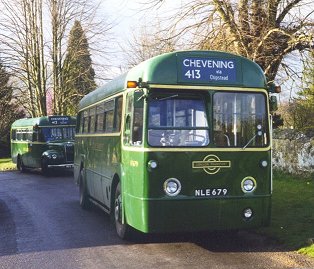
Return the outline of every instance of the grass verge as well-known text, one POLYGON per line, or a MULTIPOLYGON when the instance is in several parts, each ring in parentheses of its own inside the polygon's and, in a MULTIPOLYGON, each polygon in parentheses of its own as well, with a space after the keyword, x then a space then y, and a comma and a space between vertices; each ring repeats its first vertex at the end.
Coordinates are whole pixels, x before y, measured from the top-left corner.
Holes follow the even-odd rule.
POLYGON ((284 174, 279 172, 274 172, 272 206, 272 218, 270 227, 259 229, 258 231, 266 235, 276 239, 286 247, 292 250, 299 250, 299 252, 314 257, 314 246, 313 242, 314 238, 314 181, 313 177, 302 177, 284 174))
POLYGON ((11 158, 7 158, 3 159, 0 159, 0 171, 15 170, 16 168, 16 164, 12 163, 11 158))

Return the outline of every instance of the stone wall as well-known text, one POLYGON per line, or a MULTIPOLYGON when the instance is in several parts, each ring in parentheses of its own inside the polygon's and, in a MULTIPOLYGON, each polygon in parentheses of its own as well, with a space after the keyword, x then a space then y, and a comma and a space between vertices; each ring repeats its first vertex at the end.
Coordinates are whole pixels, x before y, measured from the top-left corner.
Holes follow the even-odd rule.
POLYGON ((292 130, 283 130, 275 129, 273 135, 273 165, 275 169, 282 170, 290 173, 297 174, 314 174, 314 137, 309 137, 299 132, 292 130))

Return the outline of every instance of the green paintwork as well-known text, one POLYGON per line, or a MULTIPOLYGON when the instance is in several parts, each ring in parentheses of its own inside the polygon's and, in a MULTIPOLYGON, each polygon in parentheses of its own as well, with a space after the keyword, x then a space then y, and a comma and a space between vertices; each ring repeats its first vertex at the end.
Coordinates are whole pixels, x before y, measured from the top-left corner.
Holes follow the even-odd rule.
POLYGON ((236 229, 263 226, 268 224, 270 216, 270 196, 271 192, 270 173, 270 168, 264 168, 260 167, 260 160, 270 160, 270 152, 217 152, 213 151, 205 152, 174 152, 152 152, 144 154, 133 152, 127 154, 125 162, 131 159, 139 160, 139 167, 129 167, 125 174, 132 175, 125 180, 125 204, 128 223, 139 230, 147 232, 186 231, 192 231, 214 229, 236 229), (231 167, 222 169, 217 173, 212 175, 205 173, 203 169, 191 169, 193 160, 202 160, 209 154, 214 154, 222 160, 227 160, 231 162, 231 167), (163 182, 170 177, 180 179, 182 186, 181 193, 176 197, 168 197, 163 190, 163 182), (228 196, 195 197, 195 189, 211 189, 213 188, 228 188, 228 196), (256 178, 257 188, 254 194, 244 194, 241 190, 241 182, 247 175, 256 178), (256 213, 252 221, 243 221, 242 212, 246 207, 251 207, 256 213), (158 160, 158 167, 154 170, 146 169, 148 160, 158 160))
MULTIPOLYGON (((76 136, 76 142, 74 166, 74 176, 77 182, 82 168, 84 171, 90 197, 108 212, 112 212, 113 195, 118 179, 121 183, 124 215, 124 222, 142 232, 166 232, 235 229, 244 229, 268 225, 270 219, 271 191, 271 143, 263 148, 242 148, 232 149, 215 147, 212 143, 203 148, 153 148, 149 147, 147 140, 147 101, 142 103, 144 110, 143 143, 139 145, 126 144, 124 135, 131 130, 122 130, 117 134, 80 134, 76 136), (225 166, 230 163, 230 167, 222 167, 216 174, 209 174, 200 168, 192 168, 193 161, 202 161, 207 155, 215 155, 222 161, 226 161, 225 166), (163 186, 165 180, 172 177, 180 180, 182 187, 181 193, 175 197, 170 197, 165 194, 163 186), (257 187, 253 193, 244 193, 241 189, 241 181, 246 177, 253 177, 256 181, 257 187), (204 194, 207 189, 228 189, 227 196, 195 196, 196 190, 204 194), (247 208, 252 208, 254 213, 250 220, 244 220, 243 210, 247 208), (149 168, 147 163, 151 160, 156 161, 158 165, 156 169, 149 168), (261 160, 266 160, 268 164, 266 168, 261 167, 261 160)), ((163 89, 166 93, 168 85, 172 93, 176 91, 173 86, 184 88, 185 92, 194 93, 186 87, 190 85, 195 89, 199 86, 204 92, 204 86, 213 86, 216 90, 233 91, 235 86, 239 92, 243 88, 247 91, 260 92, 267 95, 267 83, 262 70, 256 63, 242 57, 222 52, 210 51, 184 51, 164 54, 148 60, 136 66, 123 75, 85 96, 80 103, 78 111, 82 112, 100 102, 118 94, 123 94, 125 104, 126 96, 126 90, 127 81, 135 81, 142 82, 142 90, 147 94, 154 88, 163 85, 163 89), (177 65, 178 61, 184 57, 232 59, 237 63, 236 80, 231 83, 222 81, 216 83, 192 82, 183 81, 179 77, 180 69, 177 65)), ((212 106, 211 102, 213 90, 208 89, 208 120, 212 121, 212 106)), ((122 129, 127 119, 125 113, 122 117, 122 129)), ((134 103, 134 108, 140 104, 134 103)))
MULTIPOLYGON (((124 74, 109 82, 105 85, 88 94, 80 101, 79 110, 91 105, 98 101, 123 91, 126 87, 128 81, 139 81, 139 79, 150 84, 171 85, 178 85, 178 73, 177 64, 178 58, 182 58, 186 56, 193 57, 209 57, 229 59, 236 59, 241 67, 238 71, 237 81, 231 84, 224 84, 230 86, 253 88, 262 88, 266 89, 266 79, 262 70, 258 65, 250 60, 240 56, 223 52, 213 51, 181 51, 179 52, 173 52, 160 55, 147 60, 134 67, 124 74)), ((207 86, 210 85, 217 86, 217 84, 211 83, 194 83, 193 85, 207 86)), ((219 83, 219 86, 224 86, 223 83, 219 83)), ((182 85, 187 85, 183 83, 182 85)))
POLYGON ((19 157, 26 168, 41 168, 43 158, 46 157, 48 167, 56 166, 61 166, 68 167, 73 166, 73 140, 67 139, 62 139, 48 142, 40 141, 34 138, 35 131, 41 128, 60 127, 75 127, 76 123, 76 117, 64 116, 43 116, 43 117, 19 119, 12 124, 11 129, 11 157, 13 163, 18 163, 19 157), (30 133, 31 139, 26 140, 16 139, 13 138, 13 132, 22 129, 30 133), (59 119, 66 118, 66 123, 62 125, 52 124, 51 121, 57 118, 59 119), (54 153, 57 157, 56 159, 50 158, 54 153))

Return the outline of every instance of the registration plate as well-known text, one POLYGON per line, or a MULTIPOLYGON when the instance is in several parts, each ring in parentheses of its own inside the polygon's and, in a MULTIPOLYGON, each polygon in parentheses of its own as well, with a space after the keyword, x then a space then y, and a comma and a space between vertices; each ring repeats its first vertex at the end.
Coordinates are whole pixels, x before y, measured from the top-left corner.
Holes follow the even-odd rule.
POLYGON ((196 189, 195 192, 195 196, 198 197, 216 196, 226 196, 228 194, 228 190, 225 188, 210 188, 206 189, 196 189))

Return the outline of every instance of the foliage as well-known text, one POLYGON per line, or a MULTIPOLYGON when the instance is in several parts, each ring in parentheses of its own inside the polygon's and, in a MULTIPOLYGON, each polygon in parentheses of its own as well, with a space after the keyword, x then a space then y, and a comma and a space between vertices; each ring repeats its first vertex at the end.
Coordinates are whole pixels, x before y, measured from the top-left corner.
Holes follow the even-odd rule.
POLYGON ((282 116, 280 115, 282 114, 274 113, 273 116, 273 127, 274 129, 280 127, 284 125, 282 116))
POLYGON ((111 26, 105 20, 103 14, 100 18, 98 14, 99 6, 95 1, 84 0, 0 0, 1 17, 0 20, 0 42, 1 56, 14 77, 15 88, 14 95, 18 104, 23 107, 27 114, 32 117, 41 116, 49 114, 60 114, 64 113, 64 103, 69 104, 69 100, 64 100, 64 93, 62 81, 62 69, 64 64, 67 36, 75 20, 79 18, 81 23, 84 23, 85 29, 89 33, 90 41, 93 45, 93 53, 97 54, 99 61, 103 60, 107 48, 104 41, 111 26))
POLYGON ((298 252, 302 254, 305 254, 314 258, 314 244, 312 245, 307 247, 301 248, 298 252))
POLYGON ((314 237, 314 217, 313 213, 314 195, 314 182, 313 178, 303 178, 276 172, 274 175, 274 186, 272 202, 272 218, 270 227, 260 229, 259 231, 278 240, 287 247, 295 250, 308 244, 309 239, 314 237))
POLYGON ((312 51, 308 59, 305 63, 303 74, 303 88, 298 92, 298 96, 287 102, 282 103, 280 107, 280 112, 283 116, 285 123, 285 127, 292 127, 292 128, 305 133, 314 133, 314 51, 312 51))
POLYGON ((89 50, 89 45, 84 31, 79 21, 75 21, 74 25, 71 30, 68 43, 67 52, 64 64, 62 71, 62 81, 63 89, 62 98, 59 103, 61 102, 62 106, 61 113, 64 114, 74 115, 76 112, 77 106, 81 98, 88 93, 95 89, 96 85, 94 78, 95 78, 95 72, 92 66, 92 62, 91 57, 89 50))
POLYGON ((18 106, 13 100, 12 102, 13 89, 10 84, 10 74, 6 70, 0 62, 0 113, 1 117, 0 126, 0 156, 9 156, 9 150, 10 140, 9 136, 11 124, 17 119, 24 116, 23 112, 19 111, 18 106))
POLYGON ((306 64, 304 68, 303 75, 303 89, 298 92, 298 97, 296 100, 297 110, 297 114, 300 119, 297 123, 297 128, 302 131, 308 132, 309 131, 314 131, 314 50, 312 50, 310 54, 309 60, 304 64, 306 64))

